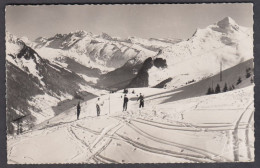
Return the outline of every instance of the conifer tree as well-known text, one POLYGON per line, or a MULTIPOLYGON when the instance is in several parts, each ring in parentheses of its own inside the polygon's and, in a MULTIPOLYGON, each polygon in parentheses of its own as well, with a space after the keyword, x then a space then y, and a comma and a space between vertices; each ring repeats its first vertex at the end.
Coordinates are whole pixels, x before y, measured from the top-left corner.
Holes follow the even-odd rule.
POLYGON ((221 92, 221 90, 219 85, 218 83, 215 89, 215 92, 216 94, 221 92))
POLYGON ((223 89, 223 93, 224 92, 228 91, 227 83, 226 82, 223 89))
POLYGON ((252 75, 251 74, 250 72, 251 68, 247 68, 246 71, 246 78, 248 78, 252 75))
POLYGON ((212 90, 211 87, 209 87, 207 92, 207 96, 208 95, 212 94, 212 90))
POLYGON ((237 81, 237 85, 241 83, 242 81, 240 76, 237 81))

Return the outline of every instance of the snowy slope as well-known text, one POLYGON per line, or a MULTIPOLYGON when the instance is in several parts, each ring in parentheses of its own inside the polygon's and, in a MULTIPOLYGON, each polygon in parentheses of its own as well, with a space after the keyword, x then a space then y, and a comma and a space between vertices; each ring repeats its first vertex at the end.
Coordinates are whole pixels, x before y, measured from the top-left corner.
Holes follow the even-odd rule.
POLYGON ((75 112, 75 108, 70 109, 59 115, 36 126, 32 131, 26 132, 16 138, 8 137, 7 150, 9 164, 36 163, 129 163, 147 163, 208 162, 254 161, 254 127, 252 118, 254 110, 253 95, 253 85, 248 87, 224 93, 191 98, 167 103, 162 103, 170 96, 165 89, 145 88, 133 88, 136 93, 142 92, 145 96, 145 106, 143 110, 138 109, 138 105, 135 94, 128 94, 130 99, 127 112, 122 112, 122 92, 102 96, 101 99, 105 104, 101 107, 101 116, 96 118, 96 109, 95 105, 96 99, 91 100, 81 105, 82 109, 80 120, 76 120, 75 112), (157 96, 161 94, 164 96, 157 96))
POLYGON ((253 58, 253 29, 240 26, 230 17, 227 17, 222 20, 203 29, 197 29, 193 36, 189 39, 168 47, 164 48, 160 54, 155 57, 166 59, 168 67, 164 69, 153 67, 149 70, 149 86, 153 86, 166 79, 171 78, 175 78, 171 82, 167 84, 167 87, 179 87, 187 82, 194 80, 198 81, 204 78, 218 73, 220 69, 220 63, 222 63, 222 70, 229 68, 249 59, 253 58))
POLYGON ((20 39, 7 32, 6 35, 6 59, 7 99, 7 121, 8 133, 13 133, 16 128, 16 123, 12 121, 21 116, 27 116, 24 121, 25 129, 29 128, 36 123, 41 122, 56 115, 53 107, 57 106, 58 102, 68 99, 72 99, 76 92, 88 91, 90 95, 98 94, 98 91, 89 86, 90 82, 83 79, 85 78, 63 67, 52 63, 48 60, 43 58, 33 49, 20 39))

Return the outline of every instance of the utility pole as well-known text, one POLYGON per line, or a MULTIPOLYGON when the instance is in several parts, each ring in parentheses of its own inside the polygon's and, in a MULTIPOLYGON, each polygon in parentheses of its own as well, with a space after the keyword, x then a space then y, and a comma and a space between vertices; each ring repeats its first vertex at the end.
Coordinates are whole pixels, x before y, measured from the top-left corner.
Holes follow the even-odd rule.
POLYGON ((109 93, 109 116, 110 114, 110 91, 109 93))
POLYGON ((21 134, 20 133, 20 120, 17 120, 17 135, 21 134))
POLYGON ((220 83, 222 80, 222 60, 220 63, 220 83))
POLYGON ((213 79, 212 81, 212 88, 211 86, 212 90, 211 90, 213 94, 215 92, 213 86, 213 79))

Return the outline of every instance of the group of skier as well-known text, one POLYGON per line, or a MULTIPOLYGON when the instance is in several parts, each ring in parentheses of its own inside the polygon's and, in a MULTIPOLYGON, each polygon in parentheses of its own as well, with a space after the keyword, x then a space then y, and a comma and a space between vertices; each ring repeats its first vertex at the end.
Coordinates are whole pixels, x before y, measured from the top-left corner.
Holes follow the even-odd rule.
MULTIPOLYGON (((100 116, 101 106, 103 106, 104 103, 99 99, 101 98, 97 98, 96 105, 97 116, 100 116)), ((127 109, 128 102, 129 100, 127 94, 124 95, 123 104, 123 111, 126 111, 127 109)), ((140 93, 139 97, 138 97, 137 101, 141 101, 139 103, 139 108, 143 108, 144 106, 144 96, 140 93)), ((77 120, 79 120, 80 113, 81 109, 80 102, 78 102, 77 107, 77 120)))
MULTIPOLYGON (((98 98, 96 102, 96 104, 97 116, 100 116, 101 107, 103 104, 104 103, 100 101, 100 98, 98 98)), ((77 105, 77 120, 79 120, 80 112, 81 111, 80 100, 77 105)))
MULTIPOLYGON (((139 103, 139 108, 143 108, 144 106, 144 97, 140 92, 140 95, 137 100, 137 101, 141 101, 139 103)), ((127 110, 128 98, 126 93, 124 96, 123 107, 123 111, 126 111, 127 110)))

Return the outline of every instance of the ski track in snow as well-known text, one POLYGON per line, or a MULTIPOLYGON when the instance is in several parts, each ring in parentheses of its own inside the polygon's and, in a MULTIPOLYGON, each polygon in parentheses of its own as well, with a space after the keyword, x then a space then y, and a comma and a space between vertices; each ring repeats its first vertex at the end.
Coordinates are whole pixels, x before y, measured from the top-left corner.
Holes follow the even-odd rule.
MULTIPOLYGON (((104 128, 102 132, 99 132, 88 129, 83 127, 79 125, 74 126, 73 124, 69 129, 68 127, 68 132, 77 140, 86 147, 89 152, 90 150, 91 155, 86 157, 88 158, 85 160, 88 162, 91 160, 93 160, 98 163, 118 163, 118 162, 100 155, 101 152, 111 143, 112 139, 110 138, 106 139, 106 141, 103 145, 103 143, 99 144, 98 143, 108 137, 110 137, 114 135, 123 125, 121 123, 117 123, 117 124, 110 125, 109 127, 104 128), (98 135, 98 136, 92 144, 88 144, 83 140, 80 139, 73 130, 72 128, 83 129, 95 134, 98 135)), ((81 155, 78 155, 74 157, 73 156, 72 160, 75 159, 81 155)))
POLYGON ((148 139, 153 140, 159 142, 163 144, 174 146, 187 150, 189 150, 193 152, 197 152, 196 153, 204 155, 205 157, 211 160, 216 161, 228 161, 227 159, 223 158, 219 159, 215 159, 215 158, 217 155, 218 154, 210 153, 210 152, 206 150, 200 149, 194 147, 188 146, 181 144, 176 143, 171 141, 169 141, 156 137, 145 132, 139 128, 133 125, 134 124, 130 124, 128 125, 140 134, 144 136, 150 138, 148 139))
MULTIPOLYGON (((196 162, 209 161, 208 159, 203 156, 198 155, 194 155, 184 154, 168 150, 163 150, 159 148, 156 148, 148 146, 132 140, 130 138, 122 136, 115 132, 111 135, 107 134, 108 133, 104 134, 103 132, 97 132, 80 126, 81 128, 93 133, 98 134, 102 137, 106 136, 107 137, 112 138, 109 140, 114 139, 121 140, 130 144, 138 148, 149 152, 152 153, 158 154, 171 156, 175 157, 184 158, 188 160, 189 161, 196 162), (115 137, 114 134, 117 136, 119 137, 115 137)), ((93 155, 94 157, 101 156, 99 153, 100 153, 104 150, 105 150, 104 146, 102 146, 101 150, 97 152, 97 153, 93 155)), ((119 163, 109 158, 104 159, 113 163, 119 163)), ((131 120, 129 121, 125 121, 124 124, 125 122, 124 126, 127 126, 127 123, 131 122, 131 120)), ((117 127, 118 125, 114 126, 116 127, 112 127, 112 129, 117 127)), ((96 158, 99 162, 100 162, 100 160, 96 158)), ((100 141, 99 138, 96 140, 100 141)), ((119 121, 122 122, 122 120, 119 121)), ((118 128, 117 132, 119 130, 118 128)), ((97 142, 93 143, 96 144, 96 143, 97 142)), ((122 124, 121 127, 123 126, 122 124)), ((109 131, 104 131, 107 132, 109 131)), ((108 146, 107 144, 106 147, 108 146)), ((110 140, 109 142, 111 142, 110 140)))
MULTIPOLYGON (((208 161, 206 162, 213 161, 220 161, 214 158, 215 155, 210 157, 209 156, 208 154, 203 154, 197 149, 192 149, 191 147, 178 144, 174 146, 180 147, 181 146, 182 146, 181 149, 190 150, 194 152, 199 153, 197 155, 187 154, 180 153, 167 150, 165 150, 158 148, 151 147, 140 143, 133 140, 127 137, 125 137, 116 133, 114 133, 118 136, 124 141, 136 147, 149 152, 152 153, 166 155, 170 156, 183 158, 193 162, 203 162, 208 161)), ((169 142, 165 141, 165 142, 162 140, 153 136, 149 135, 148 138, 149 140, 153 140, 162 144, 163 145, 164 144, 173 146, 174 142, 169 142)), ((119 139, 112 136, 115 134, 110 135, 98 132, 82 127, 81 128, 96 134, 100 134, 101 137, 108 136, 111 138, 115 139, 119 139)), ((124 126, 129 126, 130 123, 132 123, 132 120, 128 121, 126 121, 124 126)), ((148 133, 141 133, 144 131, 136 131, 140 134, 144 136, 148 135, 146 134, 148 133)), ((133 128, 135 131, 136 129, 131 126, 129 127, 133 128)), ((97 141, 100 141, 100 138, 98 138, 97 141)), ((96 143, 97 142, 93 143, 96 144, 96 143)), ((109 131, 104 131, 107 132, 109 131)), ((99 153, 102 151, 98 152, 99 153)))
MULTIPOLYGON (((233 146, 234 150, 233 148, 234 154, 234 161, 239 161, 239 143, 238 128, 240 121, 241 123, 242 118, 247 111, 250 111, 248 110, 250 106, 255 102, 253 101, 250 102, 250 103, 242 113, 236 123, 234 127, 233 136, 233 144, 234 144, 233 146)), ((251 112, 251 114, 249 118, 249 122, 251 120, 253 112, 251 112)), ((246 135, 247 139, 249 138, 246 135)), ((251 156, 250 157, 251 159, 251 156)))
POLYGON ((117 131, 122 127, 122 124, 118 123, 120 124, 116 124, 116 125, 111 127, 111 128, 106 129, 101 132, 100 136, 98 136, 98 137, 92 145, 91 143, 92 150, 94 147, 94 151, 91 157, 90 158, 96 157, 96 155, 98 155, 111 143, 112 139, 110 138, 107 139, 109 140, 106 140, 105 144, 97 145, 97 143, 98 143, 108 135, 113 136, 116 132, 117 131), (110 133, 112 134, 109 134, 110 133))
POLYGON ((249 139, 250 139, 249 132, 250 124, 252 120, 254 115, 254 110, 251 114, 249 119, 248 122, 245 133, 246 135, 246 139, 245 143, 246 141, 247 151, 247 155, 249 159, 249 160, 253 160, 252 159, 250 148, 249 139))
MULTIPOLYGON (((180 125, 176 125, 151 121, 139 118, 137 119, 132 119, 132 121, 140 123, 145 124, 156 127, 163 129, 173 130, 186 131, 200 132, 203 131, 219 131, 234 130, 232 127, 234 126, 231 124, 214 125, 208 126, 203 126, 186 123, 180 123, 180 125)), ((239 126, 244 126, 248 124, 243 124, 239 123, 237 130, 238 129, 247 129, 243 127, 238 128, 240 127, 239 126)))
MULTIPOLYGON (((81 149, 80 153, 76 153, 78 154, 74 156, 69 160, 72 161, 76 159, 76 158, 83 155, 84 157, 88 157, 84 155, 86 155, 87 154, 83 151, 88 150, 89 150, 90 153, 91 151, 88 145, 88 143, 87 145, 84 141, 77 137, 77 136, 74 132, 71 127, 69 128, 67 128, 68 134, 69 132, 71 139, 72 137, 72 142, 75 142, 74 140, 76 139, 76 142, 80 142, 79 143, 83 145, 83 147, 81 147, 81 149)), ((81 146, 80 144, 79 146, 81 146)))
MULTIPOLYGON (((233 159, 224 155, 224 153, 216 153, 212 149, 202 148, 198 146, 191 145, 176 141, 173 139, 163 139, 160 135, 152 134, 151 131, 156 128, 162 131, 172 131, 180 133, 184 135, 185 131, 189 136, 198 137, 194 133, 198 133, 202 135, 205 133, 224 132, 228 142, 233 143, 233 154, 235 162, 239 160, 239 149, 240 145, 239 140, 240 136, 239 132, 245 132, 245 139, 244 144, 246 148, 246 154, 249 160, 252 160, 252 156, 250 148, 250 140, 249 131, 254 111, 250 109, 254 101, 250 100, 248 105, 240 112, 237 120, 233 122, 213 122, 209 123, 203 122, 199 124, 189 123, 182 121, 176 121, 171 123, 155 120, 150 120, 144 117, 145 113, 148 110, 153 111, 149 108, 145 108, 141 110, 131 110, 124 113, 118 111, 111 115, 104 114, 99 117, 89 116, 82 116, 80 120, 72 120, 68 117, 75 117, 72 109, 66 116, 68 119, 60 121, 61 119, 50 120, 46 123, 42 123, 33 130, 24 133, 11 141, 8 145, 8 163, 13 164, 19 163, 22 161, 17 160, 15 151, 18 146, 24 143, 28 143, 34 137, 50 135, 60 130, 64 130, 70 142, 75 145, 76 151, 69 159, 64 162, 69 163, 122 163, 123 161, 112 155, 108 155, 105 153, 109 153, 109 148, 115 142, 123 142, 134 148, 137 148, 140 152, 149 153, 149 155, 162 156, 187 160, 184 162, 231 162, 233 159), (91 122, 102 122, 104 121, 108 122, 107 125, 104 123, 98 126, 98 130, 84 124, 91 122), (123 132, 129 130, 139 137, 143 137, 141 141, 136 140, 129 134, 122 134, 121 129, 123 132), (85 135, 89 135, 93 136, 93 139, 85 139, 85 135), (167 147, 171 147, 177 150, 172 150, 167 147), (232 131, 233 136, 230 135, 232 131)), ((194 105, 196 106, 190 106, 191 110, 198 109, 201 103, 208 100, 203 99, 194 105)), ((33 163, 38 162, 30 156, 23 156, 28 158, 26 163, 33 163)), ((137 105, 136 101, 130 103, 130 105, 137 105)), ((147 104, 152 104, 152 102, 148 102, 147 104)), ((90 106, 88 102, 86 106, 90 106)), ((102 108, 101 115, 103 110, 102 108)))

